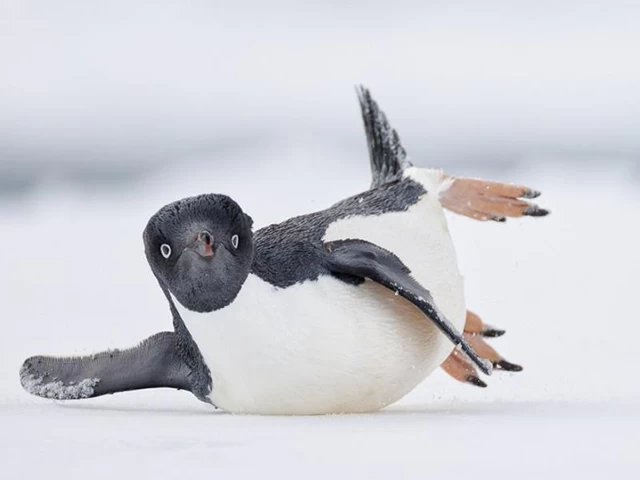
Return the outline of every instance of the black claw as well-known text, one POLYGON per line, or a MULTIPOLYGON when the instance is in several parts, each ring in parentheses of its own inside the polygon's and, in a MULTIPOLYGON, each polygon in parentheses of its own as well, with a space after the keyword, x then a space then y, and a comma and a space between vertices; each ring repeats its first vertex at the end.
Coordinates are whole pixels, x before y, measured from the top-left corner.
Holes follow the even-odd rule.
POLYGON ((539 197, 541 194, 541 192, 536 190, 531 189, 527 189, 523 194, 521 198, 533 199, 539 197))
POLYGON ((478 387, 485 388, 487 387, 487 384, 482 380, 476 376, 471 375, 466 378, 467 382, 473 385, 478 387))
POLYGON ((494 216, 490 218, 492 219, 490 220, 497 222, 506 222, 506 218, 502 216, 494 216))
POLYGON ((498 370, 501 370, 513 372, 518 372, 523 370, 523 367, 519 365, 509 362, 505 360, 501 360, 493 363, 494 367, 494 368, 498 370))
POLYGON ((542 217, 547 215, 551 212, 549 210, 541 208, 535 205, 532 205, 528 207, 523 211, 523 215, 535 217, 542 217))
POLYGON ((500 337, 506 333, 506 331, 504 330, 489 326, 486 326, 484 330, 480 333, 483 337, 492 338, 500 337))

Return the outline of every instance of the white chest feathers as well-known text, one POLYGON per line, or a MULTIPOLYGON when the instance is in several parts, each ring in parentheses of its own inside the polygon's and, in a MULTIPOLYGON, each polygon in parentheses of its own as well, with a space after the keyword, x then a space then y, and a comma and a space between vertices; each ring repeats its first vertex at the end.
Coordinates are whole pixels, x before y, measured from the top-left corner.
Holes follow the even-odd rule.
MULTIPOLYGON (((451 351, 452 345, 419 310, 400 296, 370 281, 358 286, 349 285, 328 275, 283 289, 277 288, 251 274, 234 302, 224 309, 208 314, 194 313, 176 305, 212 373, 213 389, 209 397, 215 405, 229 412, 271 414, 313 414, 372 411, 385 407, 403 397, 439 366, 451 351)), ((428 196, 408 211, 369 217, 352 217, 338 221, 328 229, 325 239, 359 238, 373 242, 397 254, 412 271, 415 278, 430 290, 438 306, 457 328, 462 329, 465 316, 464 294, 453 247, 439 203, 428 196)))

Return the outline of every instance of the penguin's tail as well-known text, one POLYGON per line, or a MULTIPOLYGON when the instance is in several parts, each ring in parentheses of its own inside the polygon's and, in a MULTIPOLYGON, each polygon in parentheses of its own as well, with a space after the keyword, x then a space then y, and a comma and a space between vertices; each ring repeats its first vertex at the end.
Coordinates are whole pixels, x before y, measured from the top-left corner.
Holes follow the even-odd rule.
POLYGON ((386 183, 402 179, 404 170, 412 165, 407 158, 407 154, 400 141, 398 133, 390 125, 384 113, 379 107, 366 87, 360 85, 356 87, 363 119, 369 152, 372 175, 372 181, 371 188, 375 188, 386 183))

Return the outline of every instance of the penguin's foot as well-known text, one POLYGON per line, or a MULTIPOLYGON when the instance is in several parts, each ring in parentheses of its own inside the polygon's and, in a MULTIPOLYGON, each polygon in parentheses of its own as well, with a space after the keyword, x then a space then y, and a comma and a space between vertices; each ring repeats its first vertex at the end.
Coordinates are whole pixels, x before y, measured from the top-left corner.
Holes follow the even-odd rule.
POLYGON ((481 221, 490 221, 505 222, 507 217, 515 218, 525 216, 540 217, 549 214, 548 210, 542 208, 524 199, 532 199, 539 196, 541 192, 525 187, 502 183, 466 178, 460 178, 445 176, 445 181, 451 182, 449 186, 440 192, 440 201, 443 207, 455 213, 481 221))
POLYGON ((475 367, 465 356, 465 355, 456 348, 443 363, 441 366, 444 371, 449 375, 460 382, 467 383, 483 388, 487 387, 487 384, 479 378, 477 369, 475 367))
POLYGON ((506 331, 483 322, 479 316, 473 312, 468 310, 466 316, 464 331, 465 333, 474 334, 479 334, 485 337, 497 337, 502 336, 506 331))
MULTIPOLYGON (((464 337, 480 357, 490 361, 496 370, 500 370, 514 372, 518 372, 522 370, 521 366, 507 361, 483 339, 487 337, 497 337, 503 335, 505 331, 489 325, 483 322, 478 315, 468 310, 464 330, 464 337)), ((442 365, 444 371, 456 380, 483 388, 488 385, 480 379, 478 371, 462 352, 455 348, 454 350, 442 365)))

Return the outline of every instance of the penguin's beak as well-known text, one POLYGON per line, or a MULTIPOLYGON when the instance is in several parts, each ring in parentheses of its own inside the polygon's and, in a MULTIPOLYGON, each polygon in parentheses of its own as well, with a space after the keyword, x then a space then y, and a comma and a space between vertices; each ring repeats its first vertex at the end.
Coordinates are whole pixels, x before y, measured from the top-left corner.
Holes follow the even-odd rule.
POLYGON ((207 231, 203 231, 198 233, 193 243, 186 248, 194 251, 204 258, 210 258, 214 256, 214 238, 212 234, 207 231))

